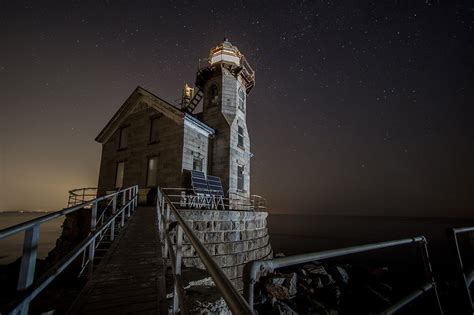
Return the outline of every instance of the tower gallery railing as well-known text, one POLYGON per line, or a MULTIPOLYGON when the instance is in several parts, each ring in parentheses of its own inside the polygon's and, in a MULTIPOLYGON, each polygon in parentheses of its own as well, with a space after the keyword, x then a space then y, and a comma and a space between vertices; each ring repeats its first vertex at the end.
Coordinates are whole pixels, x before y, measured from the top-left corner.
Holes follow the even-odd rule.
POLYGON ((5 311, 9 314, 28 314, 30 303, 40 293, 72 263, 83 253, 88 253, 88 261, 89 275, 92 275, 94 265, 93 260, 95 255, 96 243, 102 239, 106 233, 110 232, 110 239, 114 240, 116 220, 120 220, 120 227, 124 227, 125 216, 130 217, 134 211, 138 203, 138 186, 133 186, 110 194, 92 199, 71 207, 66 208, 14 226, 0 230, 0 240, 24 231, 25 235, 23 247, 23 251, 17 286, 18 294, 16 299, 7 305, 5 311), (85 208, 90 208, 91 214, 90 235, 78 245, 69 253, 44 273, 41 277, 34 281, 35 274, 38 242, 40 234, 40 226, 44 223, 56 219, 85 208), (105 209, 101 209, 103 214, 97 217, 100 202, 108 203, 105 209), (105 218, 104 214, 111 204, 111 215, 105 218), (117 202, 121 203, 120 208, 117 210, 117 202))
POLYGON ((251 307, 237 290, 226 276, 220 267, 216 263, 190 227, 186 223, 181 216, 173 203, 162 189, 158 188, 157 203, 158 230, 163 247, 163 257, 171 260, 174 285, 173 314, 189 314, 188 310, 186 300, 181 272, 182 254, 183 234, 186 236, 198 255, 222 296, 233 314, 253 314, 251 307), (173 246, 170 236, 170 228, 175 227, 170 224, 176 224, 177 231, 176 245, 173 246))

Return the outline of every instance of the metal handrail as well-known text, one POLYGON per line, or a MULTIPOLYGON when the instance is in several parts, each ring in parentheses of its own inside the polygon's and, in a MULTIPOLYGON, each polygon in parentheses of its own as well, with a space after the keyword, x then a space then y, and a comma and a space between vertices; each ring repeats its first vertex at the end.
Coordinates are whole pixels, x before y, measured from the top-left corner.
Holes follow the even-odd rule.
POLYGON ((99 197, 76 206, 71 207, 22 223, 0 230, 0 239, 25 231, 25 237, 23 247, 23 251, 17 287, 19 298, 14 301, 7 306, 8 314, 28 314, 29 305, 32 300, 43 290, 82 253, 88 250, 89 258, 89 275, 91 275, 93 270, 93 260, 95 255, 96 243, 97 238, 102 239, 103 233, 110 229, 110 236, 112 241, 114 237, 115 219, 121 214, 121 226, 124 227, 125 211, 128 210, 128 218, 138 205, 138 186, 133 186, 105 196, 99 197), (46 273, 33 283, 36 266, 37 248, 41 224, 84 208, 86 206, 91 206, 91 234, 74 249, 51 268, 46 273), (97 217, 98 203, 106 199, 112 199, 112 215, 107 221, 97 228, 97 217), (117 211, 117 200, 120 194, 122 194, 122 199, 121 208, 117 211))
POLYGON ((465 266, 461 253, 459 246, 458 238, 458 234, 466 233, 470 233, 474 232, 474 225, 473 227, 451 228, 447 230, 449 240, 452 245, 456 257, 458 274, 462 284, 463 291, 462 296, 464 307, 467 314, 474 314, 474 303, 473 298, 470 291, 470 287, 474 281, 474 271, 465 266))
POLYGON ((33 227, 47 222, 68 214, 74 212, 94 203, 110 198, 121 193, 129 190, 136 186, 133 186, 114 193, 99 197, 89 201, 84 202, 80 204, 70 207, 54 212, 48 214, 25 222, 20 223, 16 225, 0 230, 0 239, 2 239, 17 233, 24 231, 33 227))
POLYGON ((86 201, 91 200, 97 197, 97 190, 99 190, 95 187, 88 187, 86 188, 80 188, 74 189, 69 191, 68 206, 69 207, 82 203, 86 201))
POLYGON ((184 314, 188 314, 185 298, 184 288, 182 284, 181 271, 182 253, 183 231, 186 236, 198 255, 233 314, 254 314, 249 305, 220 268, 192 230, 183 219, 176 208, 167 195, 163 192, 161 188, 158 188, 157 201, 158 229, 160 233, 160 238, 163 243, 164 259, 169 255, 171 259, 174 282, 174 290, 173 313, 176 314, 180 311, 184 314), (169 236, 170 218, 171 214, 174 216, 177 227, 177 233, 176 250, 174 250, 169 236))
MULTIPOLYGON (((218 195, 219 191, 210 191, 210 196, 216 196, 222 199, 224 210, 241 211, 266 211, 266 202, 265 198, 258 195, 250 195, 249 197, 233 192, 229 193, 229 197, 222 197, 218 195)), ((162 191, 166 192, 172 203, 179 209, 189 209, 188 201, 197 196, 192 188, 162 188, 162 191)))
POLYGON ((244 294, 250 306, 253 308, 254 298, 254 289, 255 283, 259 281, 260 277, 272 272, 276 269, 297 265, 320 260, 375 250, 396 246, 419 243, 422 244, 422 254, 427 282, 419 289, 413 292, 385 310, 382 314, 392 314, 402 308, 415 299, 429 291, 433 290, 435 295, 437 305, 440 314, 443 314, 435 282, 433 276, 427 248, 427 242, 425 236, 419 236, 413 238, 356 246, 340 249, 309 253, 272 259, 263 261, 253 261, 245 264, 243 277, 244 281, 244 294))

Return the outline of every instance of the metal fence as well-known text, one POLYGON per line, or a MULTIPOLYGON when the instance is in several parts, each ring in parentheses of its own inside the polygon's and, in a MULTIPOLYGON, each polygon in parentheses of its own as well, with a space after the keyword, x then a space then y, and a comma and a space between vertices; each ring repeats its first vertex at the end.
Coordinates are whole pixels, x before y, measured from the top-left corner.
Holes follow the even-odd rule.
MULTIPOLYGON (((452 228, 448 229, 448 238, 451 243, 455 253, 456 257, 457 264, 458 270, 458 274, 461 281, 463 305, 462 304, 462 308, 466 310, 466 314, 474 314, 474 306, 470 288, 474 280, 474 271, 471 266, 467 266, 463 258, 462 253, 460 247, 458 236, 459 234, 474 233, 474 227, 465 227, 463 228, 452 228)), ((472 251, 472 244, 471 246, 470 246, 472 251)))
POLYGON ((217 191, 214 195, 211 190, 209 195, 200 194, 196 195, 193 189, 187 188, 162 188, 161 190, 165 193, 173 204, 177 209, 203 209, 243 211, 266 211, 266 202, 265 198, 258 195, 251 195, 249 197, 236 193, 229 193, 229 197, 219 197, 217 191), (197 196, 207 200, 200 203, 195 201, 197 196))
POLYGON ((68 203, 68 207, 70 207, 95 199, 97 195, 97 188, 95 187, 90 187, 88 188, 82 188, 74 189, 69 191, 68 203))
POLYGON ((183 235, 185 235, 195 250, 225 301, 233 314, 253 314, 252 309, 242 296, 236 289, 221 269, 216 263, 198 238, 181 217, 174 204, 162 189, 158 188, 157 201, 157 210, 158 224, 157 228, 163 247, 163 257, 170 259, 172 269, 174 285, 173 314, 188 314, 188 311, 181 272, 183 235), (177 230, 177 237, 175 247, 172 243, 169 233, 175 223, 177 230))
POLYGON ((254 286, 259 281, 260 277, 272 272, 276 269, 297 265, 320 260, 386 248, 410 244, 414 245, 419 244, 421 248, 423 263, 425 271, 426 282, 422 286, 388 308, 381 314, 394 314, 416 299, 432 291, 434 294, 434 299, 440 314, 443 314, 435 282, 433 276, 427 248, 427 242, 425 236, 421 236, 413 238, 391 241, 351 247, 340 249, 317 252, 291 256, 262 261, 254 261, 246 264, 244 270, 244 294, 249 304, 253 309, 254 299, 254 286))
POLYGON ((92 263, 95 255, 96 245, 97 241, 102 239, 105 233, 110 233, 110 239, 114 240, 115 226, 116 219, 121 221, 119 226, 124 227, 125 216, 130 217, 137 205, 138 201, 138 186, 132 186, 105 196, 99 197, 74 206, 66 208, 8 228, 0 230, 0 239, 24 232, 25 233, 21 263, 17 288, 19 297, 6 306, 6 311, 9 314, 28 314, 30 302, 39 294, 80 255, 87 252, 88 254, 88 262, 89 274, 92 274, 94 264, 92 263), (89 236, 78 245, 69 253, 54 265, 39 278, 34 282, 34 278, 36 266, 37 250, 41 224, 53 220, 82 209, 90 206, 91 212, 91 224, 89 236), (105 219, 98 220, 97 216, 98 212, 99 204, 105 201, 112 205, 110 216, 105 219), (117 210, 117 200, 121 201, 121 206, 117 210), (102 224, 97 225, 98 222, 102 224))

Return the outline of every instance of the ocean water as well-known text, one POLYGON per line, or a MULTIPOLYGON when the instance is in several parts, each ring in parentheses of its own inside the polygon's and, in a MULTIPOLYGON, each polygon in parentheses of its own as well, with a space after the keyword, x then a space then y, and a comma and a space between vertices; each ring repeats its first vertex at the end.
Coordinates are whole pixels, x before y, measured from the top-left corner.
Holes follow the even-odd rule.
MULTIPOLYGON (((452 263, 451 250, 446 239, 446 229, 450 227, 474 226, 474 219, 389 217, 312 215, 270 214, 267 220, 271 243, 274 253, 282 252, 289 255, 332 249, 384 241, 413 237, 422 235, 427 238, 431 259, 434 264, 448 264, 452 263)), ((50 250, 54 248, 56 240, 60 236, 63 217, 41 225, 38 251, 38 258, 45 258, 50 250)), ((21 255, 24 234, 21 233, 0 241, 0 264, 6 264, 12 262, 21 255)), ((0 229, 44 215, 44 213, 0 213, 0 229)), ((404 259, 403 250, 398 258, 404 259)))
MULTIPOLYGON (((446 229, 452 227, 474 226, 474 218, 432 218, 356 216, 317 215, 310 215, 270 214, 267 221, 272 246, 274 253, 282 252, 286 255, 290 255, 341 248, 352 246, 421 236, 425 236, 428 241, 428 249, 432 263, 436 265, 453 265, 452 250, 447 240, 446 229)), ((417 259, 410 248, 399 248, 388 251, 387 257, 392 261, 396 261, 406 264, 408 259, 417 259)), ((466 246, 466 250, 473 250, 466 246)))
MULTIPOLYGON (((61 226, 65 217, 63 217, 45 223, 41 225, 38 247, 38 258, 45 258, 50 250, 54 248, 57 239, 61 232, 61 226)), ((0 240, 0 265, 9 264, 21 256, 24 237, 24 233, 19 233, 4 239, 0 240)), ((2 229, 16 224, 31 220, 40 216, 45 215, 45 213, 24 212, 22 213, 6 212, 8 213, 0 213, 0 229, 2 229)))

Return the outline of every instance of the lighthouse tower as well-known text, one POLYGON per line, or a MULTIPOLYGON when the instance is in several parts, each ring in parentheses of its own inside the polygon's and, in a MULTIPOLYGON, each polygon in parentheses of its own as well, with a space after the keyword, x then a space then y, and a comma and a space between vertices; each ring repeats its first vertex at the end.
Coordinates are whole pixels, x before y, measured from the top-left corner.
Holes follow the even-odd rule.
POLYGON ((203 104, 202 121, 214 129, 216 134, 209 149, 210 162, 208 168, 208 173, 220 177, 223 183, 224 190, 229 193, 229 198, 236 200, 243 199, 249 200, 250 194, 250 159, 252 155, 250 149, 250 140, 246 122, 247 105, 246 104, 247 96, 255 83, 255 73, 237 47, 232 45, 227 38, 222 43, 211 49, 207 62, 199 68, 196 77, 196 83, 197 93, 202 94, 203 104))

